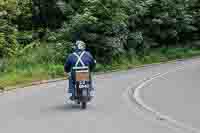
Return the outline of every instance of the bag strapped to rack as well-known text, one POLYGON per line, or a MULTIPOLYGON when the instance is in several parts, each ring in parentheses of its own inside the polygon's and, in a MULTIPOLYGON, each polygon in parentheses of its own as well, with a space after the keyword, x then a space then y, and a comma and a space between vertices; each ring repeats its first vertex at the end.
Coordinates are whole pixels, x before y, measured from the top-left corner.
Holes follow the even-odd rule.
POLYGON ((83 67, 73 67, 73 70, 75 74, 75 80, 78 81, 90 81, 90 74, 89 67, 85 66, 83 67))

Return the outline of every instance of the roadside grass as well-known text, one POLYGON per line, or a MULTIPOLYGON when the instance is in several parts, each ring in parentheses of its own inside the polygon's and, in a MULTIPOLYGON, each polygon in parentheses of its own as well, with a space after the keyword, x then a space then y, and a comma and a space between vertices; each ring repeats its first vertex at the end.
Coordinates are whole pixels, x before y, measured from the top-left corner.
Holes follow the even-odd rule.
MULTIPOLYGON (((6 73, 0 73, 0 86, 5 87, 18 85, 23 84, 27 84, 34 81, 38 81, 51 79, 55 78, 64 77, 63 68, 63 66, 62 65, 58 65, 50 64, 47 66, 41 65, 35 66, 32 68, 21 70, 16 70, 6 73)), ((14 67, 13 69, 15 69, 14 67)))
MULTIPOLYGON (((60 78, 64 77, 63 64, 55 61, 56 58, 44 49, 41 49, 43 50, 26 53, 26 56, 20 56, 16 58, 9 59, 5 59, 3 64, 4 65, 0 64, 0 87, 4 87, 4 88, 17 85, 25 85, 34 81, 46 80, 51 79, 60 78)), ((184 59, 200 55, 200 49, 172 48, 170 49, 161 49, 153 50, 148 54, 142 57, 133 54, 125 55, 121 55, 120 57, 113 59, 112 63, 108 64, 97 64, 95 72, 108 72, 114 70, 126 70, 140 66, 146 64, 150 64, 154 63, 165 62, 176 59, 184 59)))

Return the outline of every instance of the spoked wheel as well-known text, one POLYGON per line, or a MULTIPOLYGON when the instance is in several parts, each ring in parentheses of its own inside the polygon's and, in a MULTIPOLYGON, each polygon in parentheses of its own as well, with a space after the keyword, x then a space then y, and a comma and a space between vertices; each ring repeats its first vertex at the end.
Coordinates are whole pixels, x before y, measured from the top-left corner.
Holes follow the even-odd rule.
POLYGON ((81 108, 84 109, 88 108, 87 107, 87 103, 86 102, 82 102, 81 108))

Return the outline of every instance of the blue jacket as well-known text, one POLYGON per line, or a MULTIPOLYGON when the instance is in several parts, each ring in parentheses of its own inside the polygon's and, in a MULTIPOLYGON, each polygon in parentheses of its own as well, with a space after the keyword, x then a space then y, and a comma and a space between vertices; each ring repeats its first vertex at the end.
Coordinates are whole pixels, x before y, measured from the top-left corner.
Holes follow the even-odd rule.
MULTIPOLYGON (((91 71, 95 68, 96 63, 93 57, 89 52, 85 51, 84 51, 85 53, 82 58, 81 58, 84 64, 89 67, 91 71)), ((78 59, 73 53, 71 54, 70 54, 68 58, 66 60, 64 67, 65 72, 69 73, 70 71, 71 73, 72 67, 74 67, 78 59)), ((83 51, 78 50, 74 51, 80 56, 83 51)), ((82 66, 80 62, 78 65, 78 66, 82 66)))

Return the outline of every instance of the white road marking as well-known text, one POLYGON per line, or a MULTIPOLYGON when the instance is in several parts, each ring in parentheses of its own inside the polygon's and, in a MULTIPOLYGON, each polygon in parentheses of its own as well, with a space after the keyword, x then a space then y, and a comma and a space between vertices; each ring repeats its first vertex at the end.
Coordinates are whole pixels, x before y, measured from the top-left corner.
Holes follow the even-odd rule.
MULTIPOLYGON (((134 89, 133 97, 137 103, 141 106, 146 110, 155 114, 159 119, 168 121, 169 122, 173 124, 174 124, 180 128, 187 130, 188 130, 193 133, 200 133, 200 130, 191 126, 185 125, 185 124, 174 119, 169 116, 164 115, 160 112, 157 111, 145 104, 141 97, 140 96, 140 89, 145 87, 145 85, 151 82, 156 79, 161 78, 162 78, 166 75, 170 73, 173 73, 179 71, 177 70, 182 70, 186 68, 184 67, 178 67, 173 70, 171 70, 167 72, 160 74, 162 73, 158 73, 154 75, 150 78, 141 83, 141 84, 134 89)), ((194 63, 189 64, 191 65, 194 63)))

